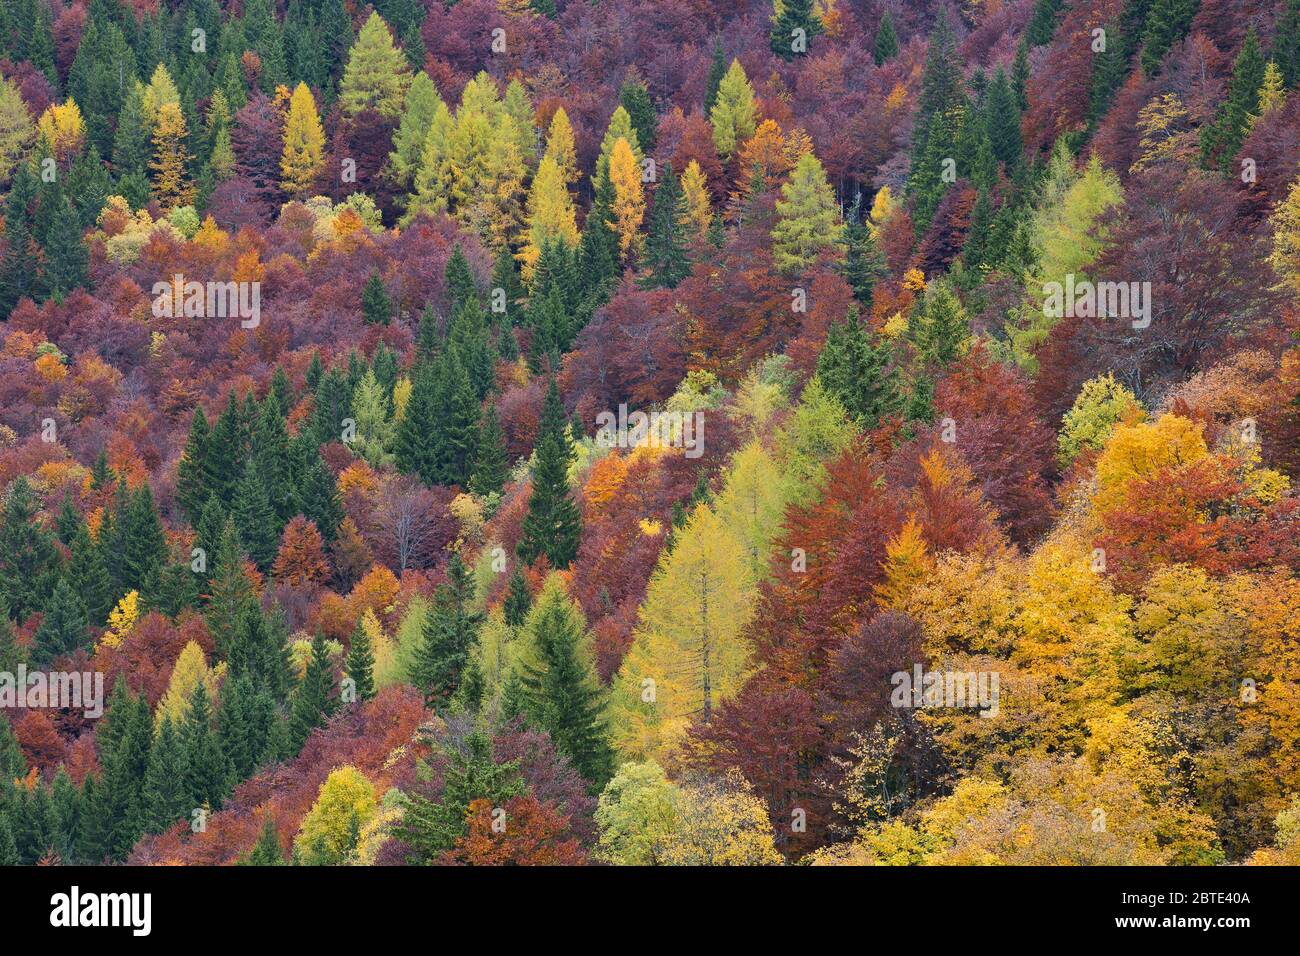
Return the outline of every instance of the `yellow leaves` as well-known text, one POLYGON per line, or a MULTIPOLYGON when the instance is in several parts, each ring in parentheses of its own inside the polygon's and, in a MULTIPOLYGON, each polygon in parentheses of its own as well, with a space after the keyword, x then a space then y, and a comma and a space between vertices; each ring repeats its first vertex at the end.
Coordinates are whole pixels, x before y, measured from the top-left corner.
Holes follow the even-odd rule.
POLYGON ((914 293, 921 293, 926 290, 927 284, 924 273, 919 268, 910 268, 906 270, 903 279, 903 284, 904 288, 914 293))
POLYGON ((908 318, 900 312, 895 312, 886 320, 881 329, 881 332, 883 336, 892 340, 897 339, 906 334, 910 324, 908 318))
POLYGON ((615 451, 599 459, 591 466, 583 492, 584 501, 588 507, 594 508, 598 513, 612 499, 624 482, 628 468, 628 459, 615 451))
POLYGON ((377 804, 373 784, 353 766, 343 766, 332 771, 321 787, 315 802, 304 818, 295 840, 295 849, 304 865, 337 865, 347 862, 354 851, 361 834, 376 814, 377 804))
POLYGON ((397 380, 393 387, 394 413, 394 420, 399 421, 404 417, 404 413, 408 404, 413 387, 413 383, 409 377, 403 376, 397 380))
POLYGON ((528 200, 528 226, 525 243, 518 256, 521 261, 524 280, 529 283, 545 244, 561 241, 571 248, 576 247, 579 239, 572 198, 568 191, 564 172, 549 152, 541 161, 531 187, 528 200))
POLYGON ((1200 426, 1185 418, 1168 413, 1163 415, 1154 423, 1137 423, 1117 427, 1099 458, 1096 473, 1097 490, 1092 500, 1099 513, 1105 514, 1126 504, 1129 484, 1135 479, 1152 475, 1162 468, 1189 465, 1207 456, 1208 449, 1200 426))
POLYGON ((157 123, 153 132, 154 157, 149 166, 153 174, 153 193, 164 209, 169 212, 177 207, 192 204, 194 196, 194 188, 187 178, 186 165, 190 158, 185 148, 187 129, 184 116, 178 103, 166 102, 159 109, 157 123))
POLYGON ((579 177, 577 165, 575 141, 571 123, 562 105, 554 113, 548 131, 543 161, 547 158, 552 159, 560 170, 566 185, 572 185, 579 177))
POLYGON ((81 151, 86 138, 86 126, 80 109, 75 101, 70 98, 61 104, 53 104, 48 107, 38 121, 38 133, 45 138, 60 163, 64 163, 81 151))
POLYGON ((615 142, 610 159, 609 177, 615 192, 615 196, 612 209, 613 219, 609 224, 618 234, 622 255, 626 258, 633 256, 639 245, 639 231, 645 212, 645 200, 641 179, 641 170, 628 141, 621 137, 615 142))
POLYGON ((67 375, 67 370, 57 354, 46 353, 41 355, 35 360, 34 365, 37 372, 43 380, 51 384, 61 382, 67 375))
POLYGON ((283 150, 280 165, 283 189, 292 196, 304 196, 314 185, 324 162, 324 134, 314 99, 306 84, 300 82, 291 95, 283 137, 283 150))
POLYGON ((1269 260, 1280 279, 1280 287, 1293 293, 1300 292, 1300 178, 1291 184, 1288 195, 1277 206, 1271 221, 1274 230, 1272 248, 1269 260))
POLYGON ((707 180, 696 160, 691 159, 679 180, 684 200, 684 208, 680 224, 686 229, 688 237, 702 239, 707 235, 713 216, 707 180))
POLYGON ((200 682, 204 684, 210 699, 215 699, 218 687, 226 669, 225 661, 214 668, 208 668, 202 648, 194 641, 190 641, 179 655, 172 670, 167 690, 154 712, 155 732, 159 729, 165 719, 170 719, 174 725, 179 725, 188 715, 194 691, 200 682))
POLYGON ((877 600, 883 607, 897 609, 902 607, 914 587, 929 574, 933 566, 921 527, 913 517, 909 517, 903 528, 886 546, 886 559, 883 566, 885 579, 876 589, 877 600))
POLYGON ((101 644, 110 647, 118 647, 133 628, 139 616, 139 593, 133 590, 125 594, 109 614, 108 627, 101 639, 101 644))
POLYGON ((638 521, 638 526, 644 536, 651 537, 659 537, 664 531, 662 523, 657 520, 643 517, 638 521))
POLYGON ((1197 143, 1195 129, 1181 100, 1175 93, 1164 93, 1154 98, 1139 111, 1137 125, 1140 135, 1138 157, 1130 167, 1130 173, 1137 173, 1148 167, 1170 160, 1180 161, 1189 159, 1195 152, 1197 143))
POLYGON ((885 107, 888 112, 895 112, 904 106, 907 100, 907 90, 905 85, 901 82, 896 82, 886 99, 885 103, 885 107))
MULTIPOLYGON (((899 207, 899 203, 894 197, 888 186, 883 186, 875 195, 868 217, 868 226, 873 239, 878 237, 879 231, 899 207)), ((911 289, 915 292, 923 290, 925 286, 924 275, 920 274, 920 286, 911 289)), ((909 270, 908 275, 912 272, 917 270, 909 270)))

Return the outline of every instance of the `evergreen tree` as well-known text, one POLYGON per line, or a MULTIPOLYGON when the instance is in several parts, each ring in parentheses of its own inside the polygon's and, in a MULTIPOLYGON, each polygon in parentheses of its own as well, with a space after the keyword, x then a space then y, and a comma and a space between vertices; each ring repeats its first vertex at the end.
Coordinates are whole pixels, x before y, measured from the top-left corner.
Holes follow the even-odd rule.
POLYGON ((639 145, 645 154, 653 152, 657 139, 657 118, 656 111, 645 83, 639 79, 629 78, 622 86, 620 92, 620 102, 628 114, 633 128, 636 132, 639 145))
POLYGON ((223 657, 228 655, 245 609, 255 605, 255 598, 243 565, 244 557, 240 547, 238 534, 233 519, 226 519, 215 550, 208 555, 210 578, 206 618, 218 652, 223 657))
POLYGON ((509 581, 506 595, 503 604, 503 612, 506 623, 512 627, 519 627, 523 625, 532 605, 532 597, 520 566, 516 566, 509 581))
POLYGON ((873 59, 878 66, 883 64, 897 55, 899 51, 899 44, 892 18, 888 10, 883 13, 873 44, 873 59))
POLYGON ((84 519, 79 520, 69 545, 70 557, 67 568, 67 578, 74 593, 78 595, 86 610, 88 621, 94 627, 104 626, 113 602, 113 586, 104 559, 102 551, 91 538, 84 519))
POLYGON ((336 707, 333 665, 329 662, 324 635, 318 629, 313 640, 311 658, 293 699, 289 725, 289 738, 294 753, 299 752, 313 730, 323 725, 333 713, 336 707))
POLYGON ((1000 68, 996 71, 985 98, 984 119, 994 158, 1004 164, 1010 174, 1021 160, 1022 146, 1020 127, 1020 110, 1013 91, 1004 70, 1000 68))
POLYGON ((239 861, 239 865, 258 866, 282 866, 287 865, 285 860, 282 846, 279 839, 273 818, 268 815, 258 840, 248 856, 239 861))
POLYGON ((1281 72, 1285 86, 1290 89, 1300 83, 1300 0, 1287 0, 1284 10, 1278 20, 1275 28, 1271 59, 1277 64, 1281 72))
POLYGON ((770 47, 775 54, 788 62, 807 53, 808 45, 814 37, 824 32, 822 24, 813 9, 813 0, 783 0, 780 15, 773 21, 770 37, 770 47))
POLYGON ((66 201, 54 216, 45 245, 46 260, 44 278, 44 285, 49 294, 61 301, 66 294, 74 289, 87 287, 87 274, 89 262, 89 251, 83 239, 83 226, 79 215, 71 203, 66 201))
POLYGON ((567 755, 595 792, 599 792, 614 772, 615 760, 603 714, 604 707, 597 679, 591 664, 583 657, 584 625, 579 612, 560 586, 546 589, 537 607, 530 613, 526 627, 537 654, 537 664, 524 661, 521 682, 523 695, 522 706, 531 723, 546 730, 560 753, 567 755))
POLYGON ((1200 7, 1200 0, 1153 0, 1145 20, 1145 30, 1142 43, 1141 66, 1148 77, 1153 76, 1158 72, 1166 54, 1172 46, 1186 37, 1192 21, 1200 7))
POLYGON ((119 560, 119 586, 122 591, 143 591, 147 582, 160 571, 167 558, 167 544, 164 530, 148 483, 144 482, 135 492, 129 494, 124 508, 115 516, 118 520, 119 560))
POLYGON ((841 267, 841 273, 853 292, 855 300, 865 308, 870 308, 875 283, 887 273, 883 254, 872 237, 871 229, 861 211, 861 195, 859 194, 850 208, 841 238, 846 254, 841 267))
MULTIPOLYGON (((569 491, 567 471, 573 454, 567 426, 562 417, 558 425, 546 421, 545 407, 534 454, 536 459, 532 479, 532 490, 518 548, 519 557, 526 563, 532 563, 540 554, 545 554, 552 568, 561 569, 568 567, 576 555, 580 536, 580 512, 569 491)), ((553 381, 550 390, 558 403, 558 392, 553 381)))
POLYGON ((375 270, 364 285, 362 296, 362 308, 366 323, 373 325, 387 325, 391 322, 392 304, 386 292, 380 274, 375 270))
POLYGON ((372 699, 375 695, 375 690, 373 673, 374 659, 369 635, 359 622, 352 635, 346 663, 347 676, 353 681, 356 701, 364 701, 372 699))
POLYGON ((454 247, 445 268, 444 277, 451 314, 455 315, 466 302, 478 300, 478 290, 467 260, 458 242, 454 247))
POLYGON ((1037 47, 1049 43, 1055 31, 1059 15, 1064 6, 1064 0, 1036 0, 1030 20, 1026 28, 1025 37, 1030 46, 1037 47))
POLYGON ((469 486, 472 492, 482 497, 501 493, 508 477, 509 465, 504 436, 494 404, 488 403, 482 417, 477 436, 474 464, 469 486))
POLYGON ((150 752, 147 769, 142 785, 142 825, 146 833, 160 833, 177 821, 188 820, 196 805, 187 785, 188 771, 184 743, 174 727, 171 718, 167 717, 163 721, 150 752))
POLYGON ((80 648, 89 648, 85 609, 66 579, 60 578, 34 637, 33 650, 33 664, 43 667, 80 648))
POLYGON ((969 321, 960 301, 947 281, 937 280, 928 287, 922 306, 914 317, 913 339, 918 351, 927 362, 943 365, 949 364, 961 355, 969 335, 969 321))
POLYGON ((212 708, 205 683, 201 680, 196 683, 187 714, 180 732, 181 741, 184 752, 184 783, 193 808, 204 807, 217 811, 229 795, 231 786, 231 768, 212 727, 212 708))
POLYGON ((690 274, 690 264, 687 255, 681 224, 685 217, 685 202, 671 164, 664 164, 662 177, 654 195, 654 203, 650 217, 649 232, 642 261, 648 273, 642 284, 650 288, 661 287, 674 288, 690 274))
POLYGON ((311 442, 309 434, 301 433, 296 443, 294 453, 298 461, 297 499, 302 514, 314 523, 327 544, 332 544, 344 516, 342 504, 339 497, 335 476, 320 455, 319 447, 311 442))
POLYGON ((263 573, 269 570, 276 554, 280 529, 263 480, 251 457, 246 463, 244 476, 236 492, 233 513, 243 550, 263 573))
POLYGON ((209 470, 208 447, 210 439, 210 426, 203 410, 200 406, 195 409, 189 433, 180 460, 177 465, 176 500, 194 527, 198 525, 203 509, 213 492, 209 470))
POLYGON ((153 736, 153 722, 148 703, 142 694, 138 698, 128 691, 125 680, 119 678, 115 684, 102 725, 95 736, 102 769, 101 777, 93 789, 88 784, 84 795, 85 805, 84 854, 91 859, 107 858, 115 861, 124 859, 143 832, 144 795, 141 783, 146 778, 153 736))
POLYGON ((714 40, 709 72, 706 81, 706 90, 703 105, 704 115, 710 115, 717 100, 719 89, 723 78, 727 71, 727 64, 720 36, 714 40))
POLYGON ((1228 85, 1227 96, 1218 109, 1214 122, 1201 129, 1201 159, 1204 166, 1218 166, 1226 172, 1230 172, 1235 158, 1250 128, 1252 117, 1258 112, 1259 93, 1264 80, 1265 62, 1252 25, 1248 30, 1235 63, 1232 77, 1228 85))
POLYGON ((902 403, 896 372, 891 366, 892 355, 888 342, 875 336, 869 328, 860 322, 856 308, 850 308, 847 321, 834 323, 830 329, 818 361, 817 374, 820 381, 860 423, 865 430, 875 428, 884 417, 897 411, 902 403))
POLYGON ((477 641, 477 633, 483 618, 483 613, 471 610, 474 597, 473 578, 457 553, 453 553, 447 565, 447 582, 438 587, 433 604, 425 619, 411 674, 413 684, 421 690, 427 707, 444 707, 459 689, 463 670, 477 641))
POLYGON ((252 434, 250 459, 262 481, 275 518, 275 527, 280 528, 299 512, 297 491, 295 487, 292 443, 286 429, 280 402, 272 391, 262 403, 252 434))

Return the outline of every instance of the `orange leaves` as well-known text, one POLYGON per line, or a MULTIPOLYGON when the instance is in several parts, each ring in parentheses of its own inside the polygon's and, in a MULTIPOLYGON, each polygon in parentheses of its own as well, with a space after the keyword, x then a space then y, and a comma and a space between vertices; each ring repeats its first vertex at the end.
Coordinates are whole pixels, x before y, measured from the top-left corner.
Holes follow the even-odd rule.
POLYGON ((328 576, 330 568, 325 556, 323 541, 314 523, 300 515, 294 517, 285 528, 280 549, 273 566, 272 573, 276 580, 297 587, 307 586, 322 581, 328 576))
POLYGON ((456 847, 444 855, 441 862, 449 864, 539 866, 583 865, 586 859, 578 841, 569 835, 569 819, 549 803, 541 803, 531 794, 511 798, 502 808, 495 808, 490 801, 481 798, 471 802, 467 813, 468 833, 457 840, 456 847))

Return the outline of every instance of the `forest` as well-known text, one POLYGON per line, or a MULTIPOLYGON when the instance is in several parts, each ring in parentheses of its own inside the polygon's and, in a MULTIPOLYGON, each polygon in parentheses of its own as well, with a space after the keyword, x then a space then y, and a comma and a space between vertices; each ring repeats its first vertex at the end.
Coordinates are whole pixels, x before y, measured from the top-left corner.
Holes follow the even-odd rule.
POLYGON ((1298 865, 1300 846, 1300 0, 0 0, 0 863, 228 866, 1298 865))

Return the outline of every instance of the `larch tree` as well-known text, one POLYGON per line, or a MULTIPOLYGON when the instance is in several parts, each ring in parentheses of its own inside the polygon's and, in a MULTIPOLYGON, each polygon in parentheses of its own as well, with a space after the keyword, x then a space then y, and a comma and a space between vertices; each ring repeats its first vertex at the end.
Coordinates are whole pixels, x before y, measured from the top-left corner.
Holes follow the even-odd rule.
POLYGON ((404 55, 395 45, 388 26, 378 12, 372 12, 350 51, 339 89, 339 101, 345 113, 355 115, 367 109, 373 109, 385 117, 396 118, 402 113, 407 91, 411 83, 410 67, 404 55))
POLYGON ((578 181, 579 175, 573 129, 567 113, 562 106, 554 112, 548 131, 543 159, 550 157, 560 169, 566 184, 571 185, 578 181))
POLYGON ((178 207, 191 204, 194 197, 194 187, 187 174, 187 166, 191 158, 186 151, 187 128, 185 118, 178 103, 164 103, 160 108, 152 136, 154 153, 150 166, 152 173, 152 192, 164 209, 169 211, 178 207))
POLYGON ((629 142, 622 137, 615 142, 610 158, 609 177, 615 193, 610 224, 618 234, 621 254, 625 260, 634 259, 638 254, 641 242, 640 229, 645 213, 645 199, 642 183, 641 167, 637 162, 629 142))
POLYGON ((324 163, 324 133, 313 96, 306 84, 299 82, 291 96, 283 134, 283 150, 280 165, 282 176, 281 185, 288 194, 296 198, 305 197, 314 187, 324 163))
POLYGON ((692 721, 709 722, 718 706, 740 689, 749 672, 749 650, 743 632, 752 615, 755 593, 750 551, 707 504, 700 503, 677 534, 671 551, 663 555, 649 583, 633 642, 615 679, 611 699, 611 719, 615 742, 621 754, 632 759, 660 758, 680 741, 692 721))
POLYGON ((533 180, 528 199, 528 224, 523 247, 518 254, 524 281, 530 282, 543 248, 549 243, 560 241, 572 248, 577 246, 579 238, 573 202, 565 181, 565 173, 549 150, 543 157, 533 180))
POLYGON ((680 179, 680 186, 683 203, 680 222, 690 240, 699 240, 706 237, 713 220, 713 213, 707 180, 697 160, 690 159, 680 179))
POLYGON ((779 270, 789 273, 799 273, 811 266, 819 253, 838 244, 843 229, 837 204, 821 163, 813 154, 809 153, 802 157, 781 189, 782 197, 776 204, 777 221, 772 231, 772 260, 779 270))
POLYGON ((393 139, 393 150, 389 155, 390 166, 398 182, 404 186, 409 186, 420 166, 422 154, 429 130, 440 105, 444 105, 433 82, 422 69, 416 73, 406 94, 401 121, 393 139))
POLYGON ((728 160, 742 143, 754 134, 756 127, 756 108, 754 91, 739 61, 734 59, 719 85, 717 98, 711 109, 709 118, 713 128, 714 143, 721 158, 728 160))

